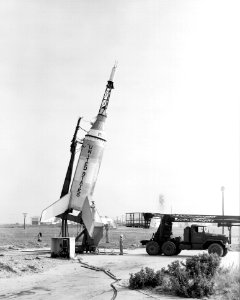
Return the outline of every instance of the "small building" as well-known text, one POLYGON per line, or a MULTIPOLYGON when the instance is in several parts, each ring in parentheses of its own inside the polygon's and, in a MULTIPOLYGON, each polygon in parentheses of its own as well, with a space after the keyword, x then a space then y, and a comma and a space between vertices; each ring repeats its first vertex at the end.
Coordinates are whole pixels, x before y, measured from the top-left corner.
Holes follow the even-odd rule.
POLYGON ((40 217, 39 216, 35 216, 31 218, 31 224, 34 225, 40 225, 40 217))
MULTIPOLYGON (((40 222, 40 224, 45 225, 53 225, 60 224, 61 222, 61 218, 53 217, 47 220, 48 221, 40 222)), ((67 223, 70 224, 75 224, 75 223, 68 220, 67 223)))

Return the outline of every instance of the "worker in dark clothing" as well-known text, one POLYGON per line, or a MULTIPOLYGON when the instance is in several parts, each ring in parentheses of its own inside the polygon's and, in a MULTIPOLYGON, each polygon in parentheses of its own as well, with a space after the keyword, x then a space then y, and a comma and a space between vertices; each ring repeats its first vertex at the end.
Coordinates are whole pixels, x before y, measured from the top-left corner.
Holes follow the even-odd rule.
POLYGON ((37 238, 38 238, 38 242, 41 242, 42 240, 42 234, 43 233, 39 232, 37 238))

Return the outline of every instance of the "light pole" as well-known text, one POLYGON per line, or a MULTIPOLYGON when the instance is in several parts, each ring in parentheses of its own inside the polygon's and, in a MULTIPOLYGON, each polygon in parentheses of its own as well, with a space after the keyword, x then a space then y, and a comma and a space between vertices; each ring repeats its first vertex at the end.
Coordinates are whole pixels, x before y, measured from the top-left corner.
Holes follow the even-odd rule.
POLYGON ((25 229, 25 221, 27 214, 28 213, 23 213, 24 219, 24 231, 25 229))
MULTIPOLYGON (((225 187, 223 186, 221 187, 222 197, 222 215, 224 218, 224 193, 225 187)), ((224 225, 222 228, 222 234, 224 234, 224 225)))

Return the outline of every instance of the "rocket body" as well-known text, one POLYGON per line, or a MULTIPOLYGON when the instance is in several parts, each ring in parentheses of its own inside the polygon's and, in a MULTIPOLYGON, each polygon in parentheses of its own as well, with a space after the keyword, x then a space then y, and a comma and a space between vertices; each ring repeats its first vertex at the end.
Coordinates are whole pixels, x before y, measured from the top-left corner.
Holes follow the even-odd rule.
POLYGON ((87 196, 91 199, 93 194, 99 171, 102 159, 105 142, 106 142, 104 132, 104 125, 106 117, 104 116, 98 115, 95 122, 85 137, 82 144, 81 151, 77 165, 72 184, 71 189, 71 195, 68 208, 81 211, 83 207, 84 202, 87 196))

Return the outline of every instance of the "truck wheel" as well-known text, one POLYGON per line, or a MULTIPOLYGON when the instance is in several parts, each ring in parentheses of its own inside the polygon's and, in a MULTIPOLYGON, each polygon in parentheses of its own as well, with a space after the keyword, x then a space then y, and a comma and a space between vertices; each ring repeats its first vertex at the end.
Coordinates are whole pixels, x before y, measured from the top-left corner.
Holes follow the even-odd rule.
POLYGON ((175 255, 176 253, 176 246, 173 242, 169 241, 165 242, 164 243, 162 246, 162 250, 164 254, 164 255, 169 256, 175 255))
POLYGON ((225 247, 223 253, 222 257, 226 256, 228 252, 228 249, 226 248, 225 247))
POLYGON ((146 252, 150 255, 155 255, 159 254, 160 247, 159 247, 158 243, 154 241, 151 241, 147 243, 146 248, 146 252))
POLYGON ((209 254, 214 253, 218 254, 219 257, 222 257, 224 253, 224 249, 223 248, 220 244, 216 243, 211 244, 208 248, 208 252, 209 254))

